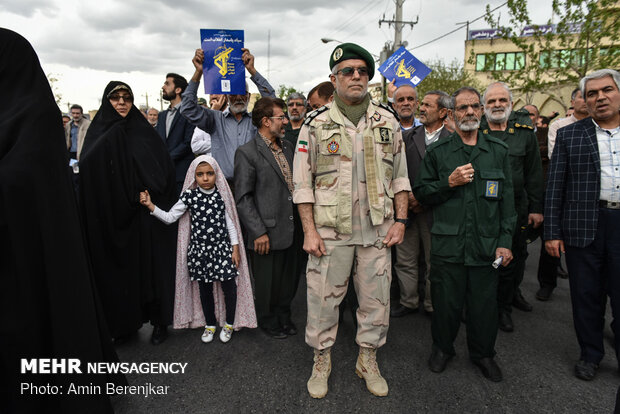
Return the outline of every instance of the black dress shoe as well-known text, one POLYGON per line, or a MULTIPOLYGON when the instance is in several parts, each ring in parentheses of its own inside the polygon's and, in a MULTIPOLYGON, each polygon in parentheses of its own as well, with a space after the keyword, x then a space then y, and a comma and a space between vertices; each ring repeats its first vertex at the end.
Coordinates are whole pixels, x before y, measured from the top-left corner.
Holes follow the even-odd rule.
POLYGON ((527 312, 531 312, 533 309, 532 305, 525 300, 521 293, 522 292, 517 292, 514 297, 513 299, 512 306, 522 311, 527 312))
POLYGON ((417 308, 410 308, 405 306, 401 304, 398 304, 397 306, 390 310, 390 316, 393 317, 401 317, 406 315, 418 312, 420 310, 417 308))
POLYGON ((287 338, 287 334, 283 332, 283 330, 279 328, 273 329, 275 328, 266 328, 262 327, 261 329, 268 335, 275 339, 285 339, 287 338))
POLYGON ((429 369, 435 373, 440 373, 444 371, 446 367, 448 362, 453 356, 446 354, 442 351, 437 348, 433 348, 433 350, 428 362, 429 369))
POLYGON ((598 364, 593 363, 584 361, 585 360, 580 360, 575 366, 575 376, 580 379, 588 381, 592 380, 595 377, 596 371, 598 368, 598 364))
POLYGON ((496 382, 501 382, 503 378, 502 373, 499 367, 493 358, 483 358, 479 360, 471 360, 480 370, 485 377, 491 381, 496 382))
POLYGON ((298 331, 297 330, 296 326, 292 323, 292 321, 287 322, 282 328, 282 332, 289 336, 296 335, 298 331))
POLYGON ((547 286, 543 286, 537 291, 535 296, 537 300, 543 301, 547 301, 549 300, 554 289, 553 287, 547 286))
POLYGON ((153 345, 158 345, 165 341, 166 340, 168 336, 167 327, 164 325, 156 325, 153 327, 153 331, 150 340, 153 345))
POLYGON ((500 329, 505 332, 512 332, 514 331, 514 327, 512 319, 510 314, 506 312, 500 312, 499 317, 499 329, 500 329))

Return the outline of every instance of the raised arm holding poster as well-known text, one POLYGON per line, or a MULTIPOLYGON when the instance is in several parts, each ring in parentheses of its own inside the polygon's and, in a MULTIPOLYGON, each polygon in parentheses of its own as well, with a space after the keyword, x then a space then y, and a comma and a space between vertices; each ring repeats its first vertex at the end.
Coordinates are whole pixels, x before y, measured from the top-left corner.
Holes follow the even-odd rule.
POLYGON ((201 47, 204 52, 203 73, 204 71, 204 86, 206 94, 238 94, 242 95, 246 93, 245 80, 245 69, 242 57, 242 49, 244 46, 244 31, 238 30, 200 29, 201 41, 201 47))
POLYGON ((378 69, 381 74, 389 81, 396 80, 395 84, 397 87, 410 82, 415 88, 432 70, 425 65, 416 58, 402 45, 398 50, 385 61, 378 69))

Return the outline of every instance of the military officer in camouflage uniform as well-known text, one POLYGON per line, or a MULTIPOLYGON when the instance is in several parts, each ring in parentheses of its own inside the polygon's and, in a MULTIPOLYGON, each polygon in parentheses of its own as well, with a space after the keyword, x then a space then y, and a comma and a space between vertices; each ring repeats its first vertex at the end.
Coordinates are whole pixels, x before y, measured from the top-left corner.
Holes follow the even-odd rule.
POLYGON ((506 84, 497 81, 488 87, 483 96, 485 114, 482 119, 480 127, 483 133, 499 138, 508 145, 512 170, 515 206, 517 213, 517 220, 513 235, 512 251, 514 258, 510 266, 500 269, 498 291, 499 328, 507 332, 512 332, 514 327, 511 315, 512 306, 524 311, 531 311, 532 307, 522 296, 519 287, 523 278, 527 254, 527 227, 539 228, 543 221, 543 187, 542 166, 538 144, 528 112, 523 110, 512 111, 512 95, 506 84))
POLYGON ((482 111, 479 94, 474 88, 462 87, 452 95, 453 110, 456 132, 429 146, 413 188, 414 195, 421 204, 433 206, 433 224, 431 230, 431 293, 434 310, 431 325, 433 348, 429 363, 430 370, 438 374, 445 369, 448 361, 455 353, 453 342, 457 335, 464 305, 466 306, 467 341, 470 358, 490 381, 502 381, 502 373, 494 359, 494 347, 497 334, 497 271, 491 264, 502 256, 504 265, 510 263, 512 256, 510 249, 515 218, 510 162, 507 147, 502 141, 478 131, 482 111))
POLYGON ((313 374, 307 384, 310 395, 315 398, 323 398, 328 391, 327 383, 331 368, 331 348, 335 342, 338 325, 338 306, 346 293, 351 273, 360 307, 356 313, 358 325, 356 341, 360 347, 355 373, 365 379, 368 390, 379 397, 387 395, 388 387, 377 366, 375 350, 385 343, 389 322, 389 291, 391 279, 391 246, 402 242, 407 214, 407 201, 410 188, 400 128, 398 122, 388 108, 370 101, 367 86, 374 73, 373 57, 359 45, 347 43, 337 46, 330 57, 331 81, 335 85, 334 101, 309 115, 300 132, 294 163, 294 202, 298 204, 304 232, 304 250, 310 254, 307 270, 307 288, 308 314, 305 340, 314 350, 313 374))

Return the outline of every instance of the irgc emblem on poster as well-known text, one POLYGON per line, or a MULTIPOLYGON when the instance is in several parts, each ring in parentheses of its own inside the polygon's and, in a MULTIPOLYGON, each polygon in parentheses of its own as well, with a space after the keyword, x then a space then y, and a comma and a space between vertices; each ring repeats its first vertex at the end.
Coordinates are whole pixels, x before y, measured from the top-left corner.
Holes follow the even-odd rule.
POLYGON ((201 47, 204 52, 204 60, 203 67, 205 94, 237 94, 242 95, 246 93, 245 82, 245 70, 242 58, 242 49, 244 46, 244 32, 240 30, 208 29, 200 29, 201 41, 201 47))
POLYGON ((378 69, 381 74, 389 81, 396 79, 395 85, 398 87, 408 83, 412 84, 415 88, 432 70, 422 63, 402 45, 398 50, 385 61, 378 69))

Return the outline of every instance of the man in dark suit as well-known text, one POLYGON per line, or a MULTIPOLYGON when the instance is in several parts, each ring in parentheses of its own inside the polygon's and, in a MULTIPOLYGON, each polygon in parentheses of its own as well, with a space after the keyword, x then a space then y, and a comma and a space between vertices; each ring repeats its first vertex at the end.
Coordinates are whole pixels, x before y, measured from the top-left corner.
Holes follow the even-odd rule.
POLYGON ((169 153, 175 166, 176 176, 177 194, 180 194, 188 167, 194 158, 194 155, 191 149, 191 140, 195 127, 188 122, 181 114, 177 114, 182 99, 181 96, 188 84, 185 78, 175 73, 168 73, 164 84, 162 87, 163 95, 163 99, 170 101, 170 107, 164 111, 159 113, 157 124, 155 128, 165 142, 169 153))
POLYGON ((550 163, 545 206, 544 236, 546 249, 551 256, 560 257, 560 253, 565 252, 568 267, 574 324, 581 352, 579 361, 575 366, 575 375, 582 380, 592 380, 604 353, 603 331, 606 299, 605 295, 609 296, 614 318, 611 324, 614 335, 614 343, 617 359, 620 351, 620 321, 617 316, 620 309, 620 73, 609 68, 593 72, 581 80, 580 88, 591 116, 560 129, 550 163))
POLYGON ((234 171, 235 198, 240 219, 247 233, 247 247, 250 251, 251 264, 255 281, 255 301, 258 324, 266 333, 274 338, 280 339, 296 334, 297 330, 291 319, 291 303, 296 292, 300 273, 299 267, 303 237, 298 214, 292 203, 293 182, 292 173, 293 145, 284 139, 284 128, 288 121, 284 113, 285 104, 282 99, 265 97, 257 101, 252 112, 252 122, 257 129, 257 133, 254 139, 238 148, 235 154, 234 171))
MULTIPOLYGON (((418 285, 419 277, 419 257, 422 245, 426 267, 424 275, 425 285, 424 309, 429 316, 433 311, 431 298, 429 277, 430 271, 430 249, 432 213, 428 208, 420 205, 410 191, 408 205, 409 221, 402 244, 395 246, 396 254, 396 262, 394 266, 400 289, 400 301, 390 312, 391 317, 398 317, 418 311, 419 303, 418 285)), ((420 120, 422 125, 403 132, 403 141, 405 142, 408 173, 410 182, 412 186, 417 176, 425 154, 427 146, 451 133, 444 126, 444 121, 448 114, 448 109, 451 104, 449 95, 442 91, 435 90, 427 93, 422 100, 420 107, 420 120)))

